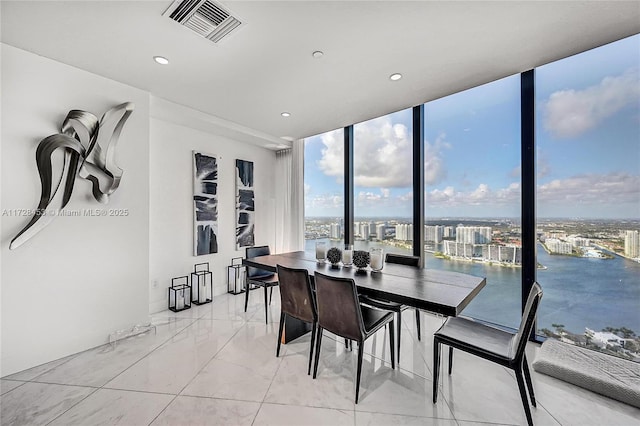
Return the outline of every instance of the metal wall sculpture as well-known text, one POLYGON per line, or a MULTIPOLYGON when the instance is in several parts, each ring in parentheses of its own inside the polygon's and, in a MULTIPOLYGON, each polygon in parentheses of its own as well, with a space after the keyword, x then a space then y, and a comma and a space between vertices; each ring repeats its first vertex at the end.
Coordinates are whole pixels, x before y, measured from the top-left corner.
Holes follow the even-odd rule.
POLYGON ((254 189, 253 162, 236 159, 236 250, 247 247, 255 245, 254 236, 255 212, 254 189))
POLYGON ((53 219, 69 202, 73 189, 76 175, 91 182, 93 196, 99 203, 107 203, 111 194, 119 187, 123 172, 115 162, 115 149, 123 126, 134 108, 134 103, 127 102, 114 107, 105 113, 99 121, 92 113, 79 110, 71 110, 63 121, 61 133, 49 136, 40 142, 36 151, 36 162, 42 187, 40 201, 30 221, 10 243, 10 249, 15 249, 31 238, 49 224, 53 219), (58 180, 54 182, 51 158, 54 152, 59 148, 64 149, 64 163, 58 180))
POLYGON ((218 245, 217 241, 218 229, 218 215, 217 206, 218 202, 217 189, 218 168, 216 157, 203 154, 193 151, 194 195, 193 194, 194 209, 194 256, 210 254, 218 252, 218 245))

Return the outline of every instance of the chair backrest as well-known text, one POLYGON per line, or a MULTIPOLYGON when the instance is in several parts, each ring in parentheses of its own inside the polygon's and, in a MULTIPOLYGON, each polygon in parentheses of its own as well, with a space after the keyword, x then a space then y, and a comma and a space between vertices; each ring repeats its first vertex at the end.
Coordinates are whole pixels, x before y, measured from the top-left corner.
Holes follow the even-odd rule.
POLYGON ((330 277, 316 272, 314 275, 315 279, 317 307, 318 311, 318 322, 319 326, 339 336, 354 340, 363 340, 364 328, 362 316, 357 294, 355 282, 350 278, 340 278, 330 277))
POLYGON ((536 282, 534 282, 529 293, 518 332, 512 337, 509 355, 511 359, 517 359, 523 355, 528 339, 533 327, 539 304, 543 294, 541 286, 536 282))
POLYGON ((385 259, 386 263, 391 263, 404 265, 416 267, 419 267, 420 262, 420 258, 416 256, 412 256, 392 253, 387 253, 385 259))
MULTIPOLYGON (((270 254, 270 250, 269 246, 256 246, 252 247, 246 247, 246 258, 251 258, 270 254)), ((274 273, 265 270, 252 267, 247 267, 247 273, 246 277, 249 279, 256 277, 264 277, 273 276, 274 273)))
POLYGON ((281 311, 301 320, 308 322, 315 322, 317 319, 317 312, 314 298, 311 287, 308 271, 305 269, 295 269, 277 265, 277 269, 280 287, 281 305, 281 311))

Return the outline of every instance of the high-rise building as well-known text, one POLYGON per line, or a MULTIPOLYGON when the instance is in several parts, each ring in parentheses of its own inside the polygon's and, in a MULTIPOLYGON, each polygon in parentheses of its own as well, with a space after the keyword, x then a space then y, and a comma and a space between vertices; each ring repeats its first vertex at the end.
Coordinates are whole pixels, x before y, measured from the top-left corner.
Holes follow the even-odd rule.
POLYGON ((492 227, 476 227, 458 226, 456 229, 456 242, 460 243, 473 244, 487 244, 491 243, 492 239, 492 227))
POLYGON ((564 254, 571 254, 573 250, 573 244, 554 238, 548 238, 545 240, 545 244, 549 251, 553 253, 564 254))
POLYGON ((465 258, 470 259, 475 257, 477 258, 483 256, 483 246, 476 244, 462 243, 446 240, 448 241, 444 241, 444 253, 449 256, 465 258))
POLYGON ((369 224, 365 222, 361 222, 360 225, 360 232, 359 232, 362 239, 367 240, 369 240, 370 236, 369 228, 369 224))
POLYGON ((398 224, 395 226, 396 234, 396 239, 402 241, 412 241, 413 233, 413 225, 411 224, 398 224))
POLYGON ((378 224, 376 227, 376 235, 379 240, 383 240, 385 238, 386 230, 386 224, 378 224))
POLYGON ((443 238, 454 238, 456 235, 456 231, 455 233, 456 228, 452 226, 445 226, 444 229, 443 234, 443 238))
POLYGON ((370 236, 377 235, 376 230, 376 224, 373 222, 369 222, 368 226, 369 228, 369 234, 370 236))
POLYGON ((632 258, 636 258, 640 257, 640 235, 639 231, 635 230, 628 230, 625 234, 625 242, 624 251, 625 255, 632 258))
POLYGON ((440 225, 431 226, 427 225, 425 227, 425 241, 430 242, 441 243, 443 239, 445 227, 440 225))
POLYGON ((337 223, 332 223, 330 227, 330 238, 335 239, 340 239, 341 237, 341 232, 340 225, 337 223))
POLYGON ((574 247, 588 247, 592 244, 590 244, 590 239, 577 236, 571 236, 567 238, 567 242, 571 242, 574 247))

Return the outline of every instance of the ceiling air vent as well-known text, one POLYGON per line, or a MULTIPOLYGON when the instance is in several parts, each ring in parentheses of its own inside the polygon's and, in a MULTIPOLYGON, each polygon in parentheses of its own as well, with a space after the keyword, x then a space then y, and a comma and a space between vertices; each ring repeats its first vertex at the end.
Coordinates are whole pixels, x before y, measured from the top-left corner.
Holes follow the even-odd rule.
POLYGON ((234 30, 242 25, 242 22, 231 14, 228 10, 219 4, 209 0, 176 0, 163 15, 168 17, 204 37, 216 43, 217 43, 234 30))

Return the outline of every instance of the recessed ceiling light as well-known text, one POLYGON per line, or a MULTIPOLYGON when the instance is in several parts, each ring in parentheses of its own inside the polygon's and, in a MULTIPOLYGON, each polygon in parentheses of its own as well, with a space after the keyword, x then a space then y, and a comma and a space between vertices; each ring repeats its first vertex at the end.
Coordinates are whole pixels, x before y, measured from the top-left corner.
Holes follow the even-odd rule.
POLYGON ((312 54, 313 57, 316 58, 321 58, 324 54, 323 52, 318 50, 319 51, 314 51, 312 54))
POLYGON ((283 117, 289 117, 292 115, 288 112, 282 112, 281 115, 283 117))
POLYGON ((389 76, 389 79, 393 81, 397 81, 401 79, 402 78, 402 74, 398 73, 394 73, 389 76))
POLYGON ((169 64, 169 60, 166 58, 162 56, 154 56, 153 58, 155 62, 159 63, 157 64, 165 65, 169 64))

